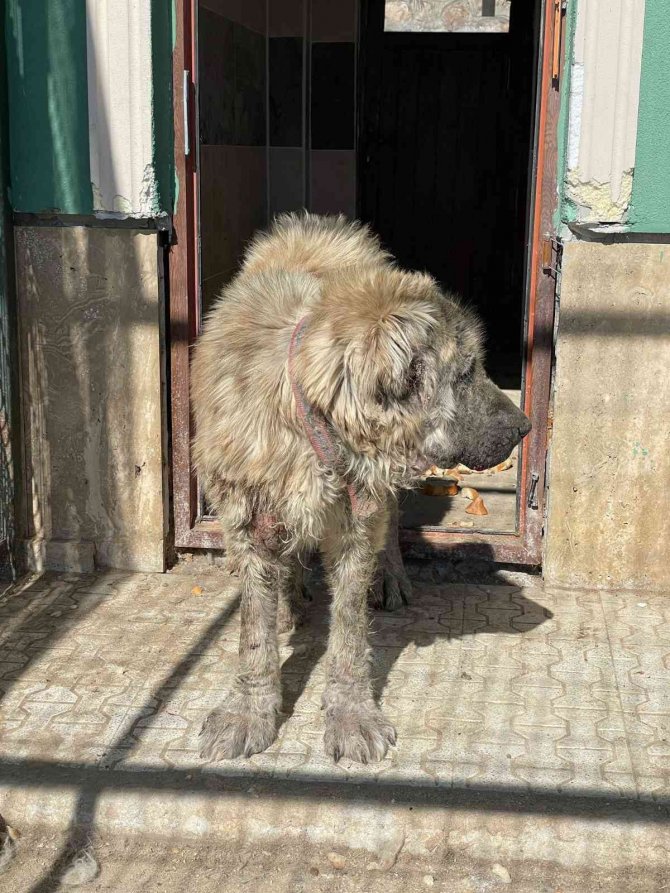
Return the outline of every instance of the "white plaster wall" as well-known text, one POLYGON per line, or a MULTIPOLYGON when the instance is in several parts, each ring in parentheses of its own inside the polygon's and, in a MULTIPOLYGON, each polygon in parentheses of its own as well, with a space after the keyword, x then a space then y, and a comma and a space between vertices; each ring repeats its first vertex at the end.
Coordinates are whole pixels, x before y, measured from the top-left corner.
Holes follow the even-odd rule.
POLYGON ((91 173, 95 211, 100 212, 113 212, 140 217, 153 215, 157 209, 153 156, 153 114, 151 42, 151 0, 86 0, 89 129, 91 173))
POLYGON ((571 74, 569 117, 567 194, 578 207, 580 220, 588 223, 623 222, 630 202, 635 155, 645 0, 579 0, 571 74))

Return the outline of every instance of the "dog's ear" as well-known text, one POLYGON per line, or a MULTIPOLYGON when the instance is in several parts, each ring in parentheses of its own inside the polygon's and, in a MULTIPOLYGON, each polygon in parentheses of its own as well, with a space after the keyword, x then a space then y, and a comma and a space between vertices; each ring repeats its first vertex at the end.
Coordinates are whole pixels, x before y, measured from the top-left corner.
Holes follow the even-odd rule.
POLYGON ((395 405, 422 402, 430 363, 430 350, 431 334, 435 325, 434 308, 427 304, 416 303, 399 308, 374 322, 360 339, 350 345, 345 356, 345 374, 359 402, 374 403, 384 410, 390 409, 395 405))
POLYGON ((301 382, 309 399, 331 418, 338 430, 346 433, 359 449, 364 442, 372 447, 381 432, 401 431, 401 418, 417 417, 425 400, 425 384, 433 381, 435 333, 441 318, 441 295, 434 280, 426 274, 404 272, 392 266, 374 269, 346 271, 324 284, 324 301, 314 310, 301 351, 301 382))

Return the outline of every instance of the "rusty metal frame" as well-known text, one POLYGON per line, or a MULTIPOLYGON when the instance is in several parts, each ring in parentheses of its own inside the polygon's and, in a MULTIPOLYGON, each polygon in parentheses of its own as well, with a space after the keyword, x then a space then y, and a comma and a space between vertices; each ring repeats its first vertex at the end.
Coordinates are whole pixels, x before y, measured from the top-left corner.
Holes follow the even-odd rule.
MULTIPOLYGON (((533 430, 524 443, 521 456, 518 528, 514 534, 455 533, 447 530, 402 530, 401 539, 411 553, 425 555, 442 553, 485 556, 500 562, 528 565, 541 564, 545 485, 545 469, 549 416, 556 272, 545 267, 542 244, 554 233, 552 217, 556 206, 557 138, 559 91, 554 66, 561 22, 554 17, 554 0, 544 0, 541 17, 538 65, 539 83, 535 119, 537 123, 535 138, 526 318, 524 406, 533 423, 533 430), (527 507, 532 475, 536 475, 536 508, 527 507)), ((195 8, 197 0, 176 0, 176 41, 173 61, 175 162, 180 189, 173 221, 174 235, 170 256, 171 455, 174 534, 176 548, 222 549, 224 545, 220 527, 215 520, 198 518, 198 488, 193 469, 190 448, 192 428, 189 395, 189 353, 198 329, 198 282, 197 241, 198 199, 195 143, 187 156, 184 152, 184 71, 191 72, 188 84, 191 98, 189 132, 195 134, 196 59, 195 8)))
POLYGON ((191 461, 191 445, 192 423, 190 408, 190 349, 197 333, 198 268, 197 259, 197 181, 196 154, 193 150, 196 44, 194 7, 196 0, 175 0, 175 42, 173 62, 174 156, 179 189, 173 219, 173 232, 169 254, 170 389, 171 409, 171 454, 173 529, 175 547, 200 547, 202 537, 197 525, 197 485, 191 461), (191 139, 190 152, 185 154, 186 139, 191 139), (189 101, 185 107, 185 92, 189 101))

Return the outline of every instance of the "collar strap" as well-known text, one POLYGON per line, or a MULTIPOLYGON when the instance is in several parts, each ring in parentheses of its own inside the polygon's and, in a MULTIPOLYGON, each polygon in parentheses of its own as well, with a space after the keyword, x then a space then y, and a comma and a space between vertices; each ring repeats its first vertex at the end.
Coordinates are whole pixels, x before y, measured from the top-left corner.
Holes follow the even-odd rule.
POLYGON ((309 317, 305 316, 298 322, 293 331, 289 348, 288 363, 289 380, 300 420, 314 451, 322 463, 329 468, 343 481, 348 493, 353 516, 360 520, 365 520, 377 510, 378 506, 361 488, 356 488, 353 483, 349 482, 341 470, 342 459, 335 442, 332 427, 323 413, 308 400, 295 374, 297 354, 307 327, 309 317))

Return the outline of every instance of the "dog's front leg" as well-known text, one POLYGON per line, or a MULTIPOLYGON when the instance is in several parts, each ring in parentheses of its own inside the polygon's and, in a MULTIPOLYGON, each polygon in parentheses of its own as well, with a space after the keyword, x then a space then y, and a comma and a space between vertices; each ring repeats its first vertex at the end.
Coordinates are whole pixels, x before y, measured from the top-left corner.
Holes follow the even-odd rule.
POLYGON ((371 684, 368 639, 367 593, 373 576, 379 547, 385 534, 386 512, 365 522, 353 522, 337 535, 330 536, 322 546, 332 596, 331 623, 328 647, 326 688, 323 697, 326 724, 325 749, 337 761, 343 757, 365 763, 383 759, 390 744, 394 744, 396 739, 395 729, 386 719, 375 702, 371 684))
POLYGON ((288 585, 290 572, 287 562, 268 550, 260 548, 251 540, 244 543, 236 543, 236 552, 240 555, 239 570, 241 586, 241 626, 239 648, 239 673, 232 690, 224 702, 207 717, 201 732, 201 754, 204 759, 215 760, 251 755, 264 750, 274 741, 277 731, 277 719, 281 706, 281 698, 277 625, 277 608, 279 591, 288 585))

